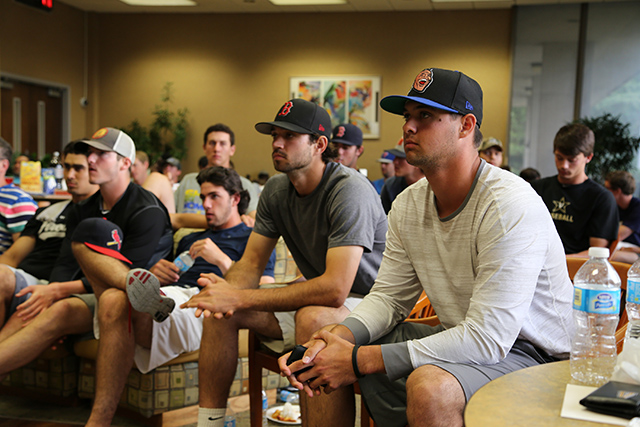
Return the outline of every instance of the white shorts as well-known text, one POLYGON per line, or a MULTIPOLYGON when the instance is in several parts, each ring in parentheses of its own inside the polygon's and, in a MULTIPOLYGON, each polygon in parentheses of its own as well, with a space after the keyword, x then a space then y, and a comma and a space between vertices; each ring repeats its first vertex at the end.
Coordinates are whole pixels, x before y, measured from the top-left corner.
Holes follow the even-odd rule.
POLYGON ((184 353, 199 350, 202 335, 203 323, 203 316, 196 318, 195 313, 195 308, 182 309, 178 306, 187 301, 193 296, 199 293, 200 289, 196 287, 165 286, 161 288, 167 297, 171 298, 176 302, 176 306, 168 318, 160 323, 153 321, 152 338, 151 348, 146 348, 136 345, 134 360, 138 369, 144 374, 184 353))
MULTIPOLYGON (((201 291, 196 287, 165 286, 161 288, 165 295, 175 301, 176 306, 167 319, 160 323, 152 321, 152 340, 150 349, 136 344, 134 359, 136 367, 144 374, 184 353, 199 350, 203 326, 203 317, 197 318, 195 314, 195 308, 187 309, 181 309, 179 306, 201 291)), ((99 340, 98 309, 94 312, 94 337, 99 340)))
MULTIPOLYGON (((268 337, 258 334, 261 343, 271 350, 277 353, 282 353, 292 349, 295 345, 295 315, 296 311, 290 311, 288 312, 275 312, 274 314, 279 324, 283 337, 282 339, 277 339, 268 337)), ((344 306, 351 311, 362 301, 363 297, 362 295, 354 294, 349 294, 345 301, 344 306)), ((276 287, 287 286, 289 285, 275 284, 264 284, 260 287, 270 288, 268 287, 276 287)))

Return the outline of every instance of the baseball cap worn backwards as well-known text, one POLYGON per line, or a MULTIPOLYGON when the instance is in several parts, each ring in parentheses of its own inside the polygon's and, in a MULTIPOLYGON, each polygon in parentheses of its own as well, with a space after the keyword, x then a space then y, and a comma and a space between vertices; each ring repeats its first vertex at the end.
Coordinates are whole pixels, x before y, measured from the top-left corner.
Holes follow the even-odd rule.
POLYGON ((333 134, 331 142, 335 143, 339 143, 349 145, 361 146, 363 141, 363 134, 361 129, 356 126, 352 124, 340 124, 333 129, 333 134))
POLYGON ((136 156, 135 145, 131 137, 121 130, 109 127, 98 129, 89 140, 82 140, 82 142, 97 149, 104 151, 111 151, 128 158, 129 158, 133 164, 136 156))
POLYGON ((400 115, 404 114, 404 105, 409 100, 438 109, 453 113, 463 114, 473 114, 476 118, 479 127, 483 117, 483 94, 480 85, 475 81, 461 72, 435 68, 423 69, 415 78, 412 87, 407 96, 395 95, 384 97, 380 103, 381 108, 391 113, 400 115))
POLYGON ((326 137, 330 140, 332 127, 331 120, 328 112, 322 107, 312 102, 297 98, 286 102, 279 110, 274 120, 270 122, 260 122, 255 125, 255 129, 259 132, 265 134, 271 134, 273 126, 275 126, 295 132, 306 134, 318 134, 326 137))

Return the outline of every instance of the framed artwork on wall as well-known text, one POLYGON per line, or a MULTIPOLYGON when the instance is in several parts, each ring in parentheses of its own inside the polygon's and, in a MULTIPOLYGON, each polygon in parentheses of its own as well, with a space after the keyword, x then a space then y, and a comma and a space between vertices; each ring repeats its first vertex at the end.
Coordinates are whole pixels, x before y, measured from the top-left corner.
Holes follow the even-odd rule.
POLYGON ((311 76, 309 77, 291 77, 290 82, 290 88, 291 98, 302 98, 323 106, 330 113, 333 127, 343 123, 351 123, 362 129, 364 139, 379 139, 379 116, 380 76, 327 76, 317 77, 311 76))

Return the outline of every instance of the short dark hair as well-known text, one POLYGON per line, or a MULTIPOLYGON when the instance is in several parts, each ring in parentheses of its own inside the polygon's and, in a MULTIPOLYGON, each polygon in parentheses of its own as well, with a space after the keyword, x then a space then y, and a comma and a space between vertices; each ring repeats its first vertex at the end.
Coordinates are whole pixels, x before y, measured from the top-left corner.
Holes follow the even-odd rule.
POLYGON ((87 155, 88 151, 88 145, 82 140, 74 140, 65 145, 63 152, 63 156, 70 154, 74 154, 87 155))
POLYGON ((0 160, 8 159, 11 162, 13 151, 12 147, 7 141, 0 137, 0 160))
POLYGON ((250 200, 250 196, 247 190, 242 187, 242 182, 239 175, 232 169, 225 168, 220 166, 211 166, 213 167, 208 167, 199 172, 197 179, 198 184, 201 185, 206 182, 223 187, 230 195, 239 194, 240 196, 240 200, 237 206, 240 215, 245 214, 250 200))
POLYGON ((605 181, 609 181, 609 186, 614 190, 621 189, 623 194, 628 195, 632 195, 635 191, 636 184, 633 176, 629 172, 623 171, 613 171, 606 174, 605 181))
POLYGON ((553 145, 554 149, 567 156, 576 156, 582 152, 586 157, 594 153, 593 152, 595 141, 595 136, 592 130, 585 125, 580 123, 572 123, 561 127, 555 136, 553 145))
POLYGON ((539 171, 533 168, 526 168, 521 171, 519 176, 529 183, 533 181, 541 178, 539 171))
POLYGON ((231 128, 226 125, 221 123, 216 124, 208 127, 204 134, 204 144, 206 144, 207 140, 208 134, 212 132, 223 132, 229 134, 230 138, 230 142, 232 146, 235 145, 235 137, 234 133, 231 129, 231 128))
MULTIPOLYGON (((329 162, 334 161, 337 156, 337 150, 333 146, 333 144, 327 143, 326 149, 322 152, 321 159, 325 164, 329 162)), ((321 135, 319 134, 313 133, 309 135, 309 143, 312 144, 316 143, 319 139, 321 135)))
POLYGON ((481 131, 479 126, 476 124, 474 132, 474 146, 477 150, 479 148, 483 140, 483 135, 481 131))
POLYGON ((199 169, 203 169, 207 167, 208 165, 208 158, 205 156, 203 156, 199 158, 198 165, 199 169))
MULTIPOLYGON (((478 124, 476 123, 474 131, 474 140, 473 140, 475 149, 478 149, 482 143, 483 139, 483 135, 478 124)), ((449 113, 452 114, 450 115, 455 117, 460 118, 464 117, 464 115, 459 113, 449 113)))

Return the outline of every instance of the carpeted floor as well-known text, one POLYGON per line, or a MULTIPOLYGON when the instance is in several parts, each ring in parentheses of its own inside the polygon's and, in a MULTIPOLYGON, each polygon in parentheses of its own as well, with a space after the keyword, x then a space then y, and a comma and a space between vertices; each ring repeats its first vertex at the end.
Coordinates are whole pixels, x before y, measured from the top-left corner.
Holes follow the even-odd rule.
MULTIPOLYGON (((25 397, 6 395, 0 395, 0 417, 4 418, 35 421, 46 421, 70 424, 84 425, 89 417, 91 406, 91 402, 87 401, 81 402, 79 406, 72 407, 39 402, 35 402, 25 397)), ((248 396, 239 396, 247 399, 242 399, 236 398, 232 405, 239 411, 236 414, 236 427, 249 427, 248 396)), ((141 424, 124 417, 116 415, 111 426, 120 427, 139 427, 141 424)), ((187 424, 186 427, 195 427, 195 424, 187 424)))
MULTIPOLYGON (((89 417, 91 406, 91 401, 83 401, 77 406, 73 407, 39 402, 35 402, 29 398, 11 395, 0 395, 0 417, 4 418, 24 420, 57 422, 67 424, 84 425, 89 417)), ((236 412, 236 427, 249 427, 250 423, 248 394, 229 399, 231 408, 236 412)), ((139 427, 141 424, 124 417, 116 415, 111 426, 120 427, 139 427)), ((356 395, 356 426, 360 426, 359 407, 359 395, 356 395)), ((267 391, 270 406, 275 405, 275 390, 267 391)), ((281 424, 277 424, 269 421, 269 427, 283 426, 281 424)), ((196 427, 195 423, 186 425, 186 427, 196 427)))

